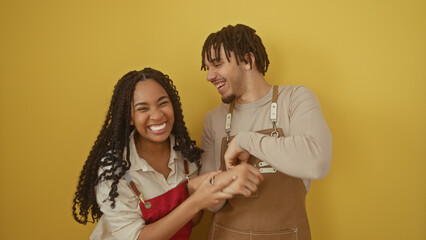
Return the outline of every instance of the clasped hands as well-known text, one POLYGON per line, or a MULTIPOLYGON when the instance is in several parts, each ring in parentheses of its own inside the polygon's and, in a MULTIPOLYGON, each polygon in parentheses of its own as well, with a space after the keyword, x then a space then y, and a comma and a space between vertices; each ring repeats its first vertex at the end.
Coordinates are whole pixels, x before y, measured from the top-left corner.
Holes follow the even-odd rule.
POLYGON ((234 138, 230 143, 225 155, 227 171, 223 171, 209 172, 191 179, 188 184, 188 190, 191 197, 197 201, 202 208, 208 208, 212 211, 217 211, 224 205, 224 200, 229 199, 236 195, 250 196, 253 193, 257 191, 257 186, 263 181, 263 177, 257 168, 248 164, 247 161, 250 157, 249 153, 240 149, 236 144, 234 138), (213 177, 215 181, 211 181, 213 177), (239 161, 238 165, 235 164, 239 161))
POLYGON ((229 143, 227 151, 225 153, 224 158, 226 165, 227 171, 222 172, 216 176, 216 183, 220 183, 223 180, 231 177, 235 178, 233 182, 224 188, 223 187, 222 192, 228 193, 234 195, 238 195, 249 196, 253 193, 257 191, 257 186, 263 181, 263 177, 257 168, 247 164, 250 154, 237 146, 235 138, 229 143), (239 164, 237 165, 237 161, 239 164))

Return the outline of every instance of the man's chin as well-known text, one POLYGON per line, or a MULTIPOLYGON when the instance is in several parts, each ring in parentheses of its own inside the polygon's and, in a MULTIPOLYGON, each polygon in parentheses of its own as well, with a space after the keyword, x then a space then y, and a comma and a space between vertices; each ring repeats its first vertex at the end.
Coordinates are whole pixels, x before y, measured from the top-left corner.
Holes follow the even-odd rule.
POLYGON ((232 94, 228 96, 223 96, 222 98, 222 102, 226 104, 228 104, 232 102, 236 97, 234 94, 232 94))

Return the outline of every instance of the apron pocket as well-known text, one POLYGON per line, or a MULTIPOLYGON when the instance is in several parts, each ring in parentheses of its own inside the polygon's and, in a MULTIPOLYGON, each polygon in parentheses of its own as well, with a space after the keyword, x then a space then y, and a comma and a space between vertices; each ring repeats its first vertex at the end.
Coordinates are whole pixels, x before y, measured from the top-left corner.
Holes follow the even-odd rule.
POLYGON ((235 240, 298 240, 298 230, 297 228, 281 230, 273 231, 251 231, 243 230, 226 226, 218 223, 214 223, 213 228, 211 240, 216 240, 230 239, 235 240))

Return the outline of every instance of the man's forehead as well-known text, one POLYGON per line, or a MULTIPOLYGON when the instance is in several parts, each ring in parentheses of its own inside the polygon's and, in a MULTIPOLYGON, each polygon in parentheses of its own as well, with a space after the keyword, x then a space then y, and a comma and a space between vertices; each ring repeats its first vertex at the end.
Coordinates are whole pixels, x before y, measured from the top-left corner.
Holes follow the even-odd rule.
MULTIPOLYGON (((226 56, 225 50, 223 46, 223 44, 222 43, 219 50, 217 53, 215 47, 213 46, 210 47, 209 56, 206 53, 205 58, 205 62, 217 62, 221 60, 222 59, 227 59, 226 56)), ((233 54, 232 50, 229 57, 232 58, 233 54)))
POLYGON ((210 55, 211 59, 219 59, 224 53, 225 55, 225 51, 223 46, 221 43, 221 45, 218 52, 216 52, 216 49, 212 46, 210 49, 210 55))

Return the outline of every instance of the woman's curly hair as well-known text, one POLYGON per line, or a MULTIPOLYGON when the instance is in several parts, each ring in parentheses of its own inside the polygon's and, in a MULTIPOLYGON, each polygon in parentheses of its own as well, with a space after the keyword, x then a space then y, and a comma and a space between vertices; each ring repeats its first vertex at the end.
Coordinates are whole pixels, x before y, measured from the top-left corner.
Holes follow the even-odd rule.
POLYGON ((200 158, 202 151, 189 136, 184 120, 179 95, 172 81, 168 76, 157 70, 150 68, 146 68, 140 71, 132 71, 124 75, 117 83, 114 88, 113 94, 104 124, 94 144, 84 165, 79 178, 77 189, 73 202, 73 215, 76 221, 83 224, 99 220, 102 214, 96 200, 95 188, 100 181, 107 180, 111 180, 111 189, 107 200, 111 200, 111 207, 115 208, 115 199, 118 195, 117 188, 119 181, 130 167, 130 162, 129 137, 134 128, 130 123, 131 119, 131 104, 136 83, 149 79, 152 79, 159 83, 166 91, 171 101, 173 107, 175 120, 172 131, 175 137, 175 143, 174 150, 182 152, 183 157, 194 163, 200 168, 200 158))

